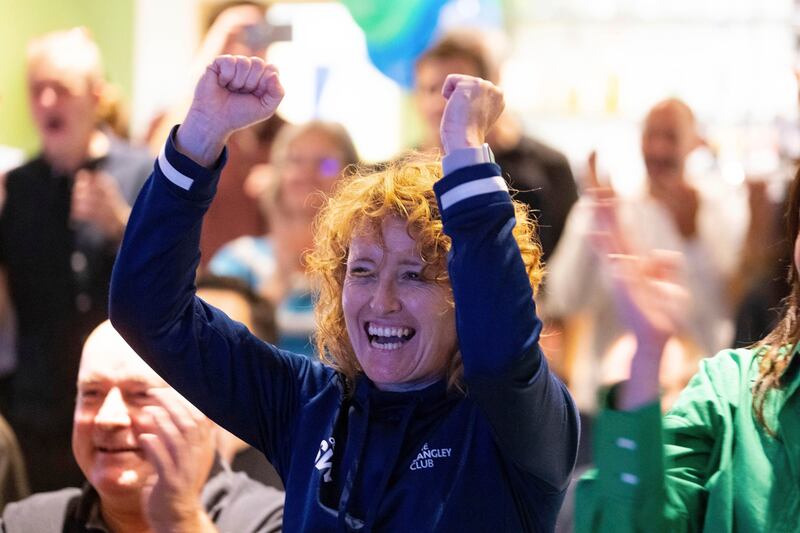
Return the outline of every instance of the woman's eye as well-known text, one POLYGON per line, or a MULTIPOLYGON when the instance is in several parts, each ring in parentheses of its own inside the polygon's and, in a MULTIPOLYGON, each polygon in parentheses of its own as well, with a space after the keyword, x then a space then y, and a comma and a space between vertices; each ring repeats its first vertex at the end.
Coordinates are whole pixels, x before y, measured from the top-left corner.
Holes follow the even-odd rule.
POLYGON ((404 274, 405 279, 417 281, 415 280, 422 280, 422 274, 419 272, 409 271, 404 274))
POLYGON ((354 267, 351 267, 349 271, 350 275, 356 277, 362 277, 366 276, 370 274, 370 272, 367 268, 358 266, 354 267))

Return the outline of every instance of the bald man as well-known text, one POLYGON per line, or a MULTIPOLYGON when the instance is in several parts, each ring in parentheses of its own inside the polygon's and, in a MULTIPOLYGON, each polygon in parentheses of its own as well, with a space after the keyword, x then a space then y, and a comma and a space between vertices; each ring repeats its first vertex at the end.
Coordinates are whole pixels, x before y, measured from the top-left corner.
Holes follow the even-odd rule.
POLYGON ((699 195, 697 190, 687 182, 685 174, 686 161, 689 155, 699 144, 694 113, 683 101, 672 98, 660 102, 653 107, 646 117, 642 134, 641 148, 646 169, 649 194, 667 209, 677 229, 684 238, 691 239, 697 235, 697 216, 699 205, 699 195))
POLYGON ((253 532, 278 532, 282 525, 283 493, 256 483, 240 473, 233 473, 215 454, 215 425, 166 383, 135 354, 107 321, 92 332, 84 347, 78 377, 78 397, 73 420, 72 446, 74 457, 88 481, 82 490, 75 488, 36 495, 7 507, 0 522, 0 531, 7 533, 107 532, 114 533, 168 532, 205 533, 220 531, 253 532))
MULTIPOLYGON (((686 312, 686 331, 681 333, 699 347, 701 353, 712 354, 730 344, 733 335, 732 312, 726 285, 736 268, 743 235, 740 213, 717 194, 719 189, 705 191, 686 178, 686 160, 699 143, 694 114, 688 105, 678 99, 666 99, 654 105, 645 118, 641 139, 641 150, 647 174, 646 189, 639 197, 615 200, 617 218, 633 253, 647 254, 659 249, 676 252, 682 257, 680 274, 694 298, 686 312)), ((585 360, 574 362, 571 386, 581 409, 591 411, 595 406, 596 387, 601 380, 599 362, 623 333, 609 290, 610 278, 598 265, 589 239, 596 226, 593 216, 593 198, 581 198, 571 212, 560 244, 549 264, 546 309, 549 315, 565 318, 573 324, 580 318, 581 330, 573 329, 578 347, 576 354, 585 360)), ((596 194, 613 197, 613 191, 606 190, 596 194)))

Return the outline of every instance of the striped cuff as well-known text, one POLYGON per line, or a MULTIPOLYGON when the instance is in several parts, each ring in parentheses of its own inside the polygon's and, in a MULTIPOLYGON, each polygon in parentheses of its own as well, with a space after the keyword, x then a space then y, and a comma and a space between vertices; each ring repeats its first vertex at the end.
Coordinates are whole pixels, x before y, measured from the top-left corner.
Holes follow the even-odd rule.
POLYGON ((459 169, 449 174, 433 186, 438 199, 440 208, 443 212, 464 201, 483 195, 497 193, 504 193, 507 197, 508 193, 507 184, 500 174, 500 169, 495 163, 484 163, 459 169))
POLYGON ((183 189, 188 191, 195 180, 193 180, 176 169, 169 161, 166 155, 166 145, 158 155, 158 162, 160 169, 166 178, 174 184, 183 189))
POLYGON ((175 135, 179 126, 175 126, 171 131, 168 139, 157 158, 157 166, 165 178, 173 184, 181 189, 202 195, 213 194, 218 176, 227 161, 227 148, 225 148, 219 158, 211 168, 207 168, 197 163, 187 156, 179 152, 175 145, 175 135))
POLYGON ((509 191, 503 178, 499 176, 486 178, 462 184, 454 188, 443 194, 440 198, 440 203, 443 210, 447 209, 453 205, 459 202, 478 195, 491 193, 501 191, 509 191))

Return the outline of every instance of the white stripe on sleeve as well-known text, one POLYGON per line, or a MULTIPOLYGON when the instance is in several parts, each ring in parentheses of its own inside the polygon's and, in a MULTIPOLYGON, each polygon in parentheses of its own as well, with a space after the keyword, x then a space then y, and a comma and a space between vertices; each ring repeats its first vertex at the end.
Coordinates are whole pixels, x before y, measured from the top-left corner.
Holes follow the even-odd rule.
POLYGON ((163 148, 159 154, 158 159, 159 166, 162 172, 171 182, 185 190, 189 190, 193 183, 192 179, 186 176, 173 167, 171 163, 168 160, 165 154, 165 148, 163 148))
POLYGON ((495 176, 465 183, 457 186, 443 194, 440 199, 443 209, 447 209, 453 205, 461 201, 478 195, 501 191, 508 191, 508 188, 503 178, 499 176, 495 176))

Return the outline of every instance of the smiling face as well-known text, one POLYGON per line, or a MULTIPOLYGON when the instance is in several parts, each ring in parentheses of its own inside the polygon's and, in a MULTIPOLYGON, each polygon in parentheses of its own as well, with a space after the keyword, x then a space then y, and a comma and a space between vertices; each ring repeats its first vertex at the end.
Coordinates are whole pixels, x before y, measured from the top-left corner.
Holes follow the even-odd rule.
POLYGON ((422 259, 415 240, 409 236, 404 220, 392 217, 384 220, 381 227, 382 239, 369 232, 357 232, 350 244, 342 297, 342 304, 347 331, 358 362, 365 373, 379 388, 386 390, 412 390, 422 388, 444 377, 451 360, 457 350, 457 340, 452 295, 449 285, 433 280, 422 259))
POLYGON ((78 377, 78 395, 73 423, 72 446, 76 461, 89 482, 104 497, 137 497, 146 479, 156 471, 146 459, 137 439, 143 419, 145 406, 158 404, 151 392, 152 388, 168 388, 167 384, 134 353, 109 323, 105 322, 94 331, 85 344, 78 377))

